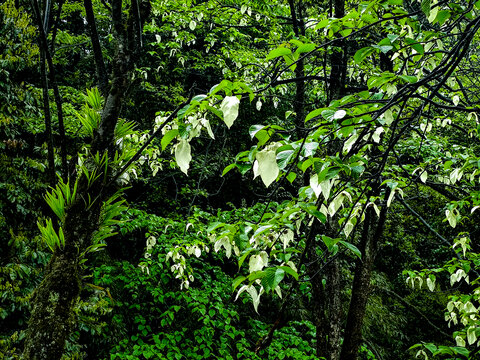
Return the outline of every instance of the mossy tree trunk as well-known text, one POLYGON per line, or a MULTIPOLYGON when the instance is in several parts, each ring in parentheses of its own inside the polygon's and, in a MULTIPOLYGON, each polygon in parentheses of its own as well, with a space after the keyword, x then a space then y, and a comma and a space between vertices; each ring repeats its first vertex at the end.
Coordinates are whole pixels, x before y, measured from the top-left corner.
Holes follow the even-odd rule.
MULTIPOLYGON (((74 308, 82 287, 82 279, 81 254, 91 245, 94 232, 98 230, 103 203, 115 190, 112 178, 117 175, 114 168, 108 167, 106 176, 99 176, 102 180, 90 184, 82 173, 78 186, 76 200, 66 211, 66 216, 62 226, 65 238, 65 247, 56 249, 46 268, 44 279, 34 292, 31 301, 32 311, 27 330, 23 355, 23 359, 54 360, 61 359, 67 341, 75 324, 74 308)), ((129 83, 134 62, 133 55, 137 53, 135 37, 133 29, 138 23, 137 18, 129 15, 127 19, 122 12, 122 0, 113 0, 111 4, 112 10, 112 22, 116 47, 116 53, 112 63, 113 69, 109 88, 101 118, 101 122, 91 143, 91 155, 107 153, 109 160, 113 160, 115 152, 114 132, 129 83)))

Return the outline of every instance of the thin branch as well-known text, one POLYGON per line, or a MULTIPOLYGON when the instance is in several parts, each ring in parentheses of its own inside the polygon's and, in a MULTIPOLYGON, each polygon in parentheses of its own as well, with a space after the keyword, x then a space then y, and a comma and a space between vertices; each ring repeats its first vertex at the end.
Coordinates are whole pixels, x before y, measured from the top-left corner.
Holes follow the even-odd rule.
POLYGON ((395 292, 386 288, 376 286, 374 289, 383 291, 389 295, 392 295, 402 303, 412 310, 422 318, 426 321, 427 324, 429 325, 439 333, 448 339, 451 340, 451 335, 445 332, 436 325, 430 321, 430 319, 425 315, 415 306, 410 303, 398 294, 395 292))

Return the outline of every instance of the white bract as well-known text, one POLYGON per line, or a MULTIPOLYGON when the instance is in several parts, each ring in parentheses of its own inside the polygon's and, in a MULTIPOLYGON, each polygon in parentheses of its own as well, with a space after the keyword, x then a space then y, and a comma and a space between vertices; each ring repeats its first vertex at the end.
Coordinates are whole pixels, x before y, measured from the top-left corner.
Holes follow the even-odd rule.
POLYGON ((238 116, 238 113, 240 101, 236 96, 229 96, 225 97, 220 106, 220 110, 221 110, 224 116, 224 121, 228 128, 230 128, 231 127, 238 116))
POLYGON ((184 139, 181 139, 177 145, 175 151, 175 158, 178 165, 182 172, 183 172, 187 175, 189 174, 187 174, 189 167, 190 162, 192 158, 191 155, 191 147, 188 141, 184 139))
MULTIPOLYGON (((276 159, 276 149, 280 145, 276 144, 272 144, 256 154, 256 159, 258 163, 258 170, 257 174, 259 174, 262 180, 267 188, 272 182, 274 182, 279 174, 279 170, 276 159)), ((254 174, 256 177, 255 170, 255 164, 254 167, 254 174)))

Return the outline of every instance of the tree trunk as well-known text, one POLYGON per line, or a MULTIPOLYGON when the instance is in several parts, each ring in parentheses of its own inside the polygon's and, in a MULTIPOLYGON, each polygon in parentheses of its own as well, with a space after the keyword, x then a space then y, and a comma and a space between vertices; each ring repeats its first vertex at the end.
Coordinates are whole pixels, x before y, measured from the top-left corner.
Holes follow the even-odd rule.
POLYGON ((328 346, 327 342, 329 327, 329 320, 327 316, 327 301, 326 290, 324 287, 322 280, 323 278, 320 272, 320 266, 318 265, 316 250, 315 251, 316 245, 313 241, 308 250, 308 254, 309 262, 313 264, 308 267, 308 275, 309 275, 312 288, 312 308, 313 322, 316 328, 316 351, 318 357, 325 357, 328 352, 328 346))
MULTIPOLYGON (((305 113, 305 83, 304 62, 301 57, 296 63, 295 73, 296 81, 296 90, 294 103, 295 121, 296 131, 299 139, 303 136, 302 131, 299 130, 304 127, 305 113)), ((294 0, 289 0, 289 3, 294 33, 297 38, 305 34, 305 25, 303 19, 303 10, 301 0, 296 7, 294 0)))
POLYGON ((342 315, 341 296, 340 275, 339 258, 334 258, 331 262, 326 271, 327 284, 327 294, 329 301, 328 311, 329 319, 329 325, 327 349, 327 360, 338 360, 340 355, 341 346, 342 315))
MULTIPOLYGON (((357 260, 348 315, 344 335, 344 339, 340 356, 340 360, 357 360, 358 356, 358 352, 362 342, 362 328, 366 307, 370 292, 371 287, 370 283, 373 266, 378 247, 385 223, 387 211, 386 204, 381 209, 380 216, 375 224, 374 217, 376 216, 372 207, 367 208, 361 237, 360 248, 362 255, 362 259, 357 260)), ((389 191, 386 191, 385 199, 388 197, 389 191)))
MULTIPOLYGON (((324 357, 328 360, 338 360, 340 352, 340 347, 342 323, 341 291, 340 282, 340 270, 338 257, 327 259, 327 263, 323 264, 318 261, 315 249, 317 245, 313 242, 308 250, 310 266, 309 267, 309 274, 312 287, 312 310, 316 332, 317 347, 316 349, 318 357, 324 357), (323 281, 325 278, 325 286, 323 281)), ((325 226, 320 226, 321 230, 318 233, 322 232, 328 236, 334 236, 331 226, 328 222, 325 226)))
MULTIPOLYGON (((330 58, 331 73, 330 74, 329 85, 327 97, 327 102, 329 103, 333 100, 338 99, 343 96, 345 92, 346 72, 347 66, 345 50, 345 41, 340 39, 335 42, 332 54, 330 58)), ((341 18, 345 16, 345 0, 335 0, 334 7, 334 18, 341 18)))
POLYGON ((91 236, 98 223, 101 206, 99 202, 88 210, 84 207, 83 200, 79 199, 77 204, 71 208, 65 222, 64 229, 66 248, 56 250, 47 266, 45 277, 34 293, 31 300, 32 311, 28 326, 23 356, 24 359, 47 360, 62 359, 65 343, 68 339, 75 323, 74 308, 80 292, 82 278, 79 253, 89 244, 91 236))
MULTIPOLYGON (((66 210, 66 216, 62 226, 65 239, 65 247, 56 249, 46 269, 45 277, 34 293, 31 301, 32 311, 27 330, 23 358, 39 360, 61 360, 66 342, 75 324, 74 309, 81 289, 82 269, 80 263, 81 255, 91 244, 93 234, 98 229, 103 202, 115 191, 110 180, 115 169, 108 167, 100 178, 89 185, 85 175, 81 174, 77 191, 76 201, 66 210)), ((113 63, 112 83, 105 102, 100 124, 92 140, 90 152, 93 156, 97 153, 101 156, 106 153, 109 158, 109 163, 114 160, 115 153, 114 130, 118 120, 133 68, 132 54, 135 45, 128 36, 130 22, 126 23, 123 19, 121 0, 112 0, 112 18, 117 51, 113 63)), ((97 170, 100 175, 103 168, 97 170)))

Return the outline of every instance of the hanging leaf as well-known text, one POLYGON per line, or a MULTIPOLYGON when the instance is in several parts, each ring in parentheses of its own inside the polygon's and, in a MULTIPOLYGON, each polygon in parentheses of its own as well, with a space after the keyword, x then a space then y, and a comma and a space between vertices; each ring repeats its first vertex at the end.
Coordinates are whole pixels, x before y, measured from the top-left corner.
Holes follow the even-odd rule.
POLYGON ((224 121, 228 128, 230 128, 231 127, 238 116, 238 113, 240 101, 236 96, 229 96, 225 97, 220 106, 220 110, 222 111, 224 117, 224 121))
POLYGON ((455 228, 457 223, 457 218, 454 210, 450 210, 448 209, 445 211, 446 217, 449 223, 452 228, 455 228))
POLYGON ((468 344, 471 345, 476 342, 477 338, 476 333, 476 328, 472 326, 467 329, 467 336, 468 344))
POLYGON ((318 174, 314 174, 310 179, 310 186, 314 192, 317 198, 318 198, 321 193, 321 188, 318 182, 318 174))
POLYGON ((262 270, 265 265, 262 256, 259 254, 258 254, 250 257, 249 264, 249 272, 251 273, 262 270))
POLYGON ((427 278, 426 282, 428 289, 432 292, 434 291, 435 287, 435 277, 432 275, 431 275, 427 278))
POLYGON ((426 182, 428 175, 427 171, 423 171, 421 175, 420 176, 420 180, 424 183, 426 182))
POLYGON ((452 99, 453 102, 455 106, 459 106, 458 105, 460 101, 460 97, 458 95, 454 95, 452 99))
POLYGON ((188 141, 184 139, 181 139, 179 143, 177 145, 175 151, 175 157, 177 164, 183 173, 184 172, 188 176, 187 172, 189 168, 189 164, 192 158, 191 155, 191 147, 188 141))
POLYGON ((256 153, 256 159, 258 163, 258 173, 266 187, 269 187, 270 184, 275 181, 278 176, 279 172, 279 168, 277 164, 276 157, 276 151, 273 149, 265 149, 256 153))
POLYGON ((259 170, 259 164, 257 160, 255 160, 253 165, 254 179, 260 175, 259 170))

